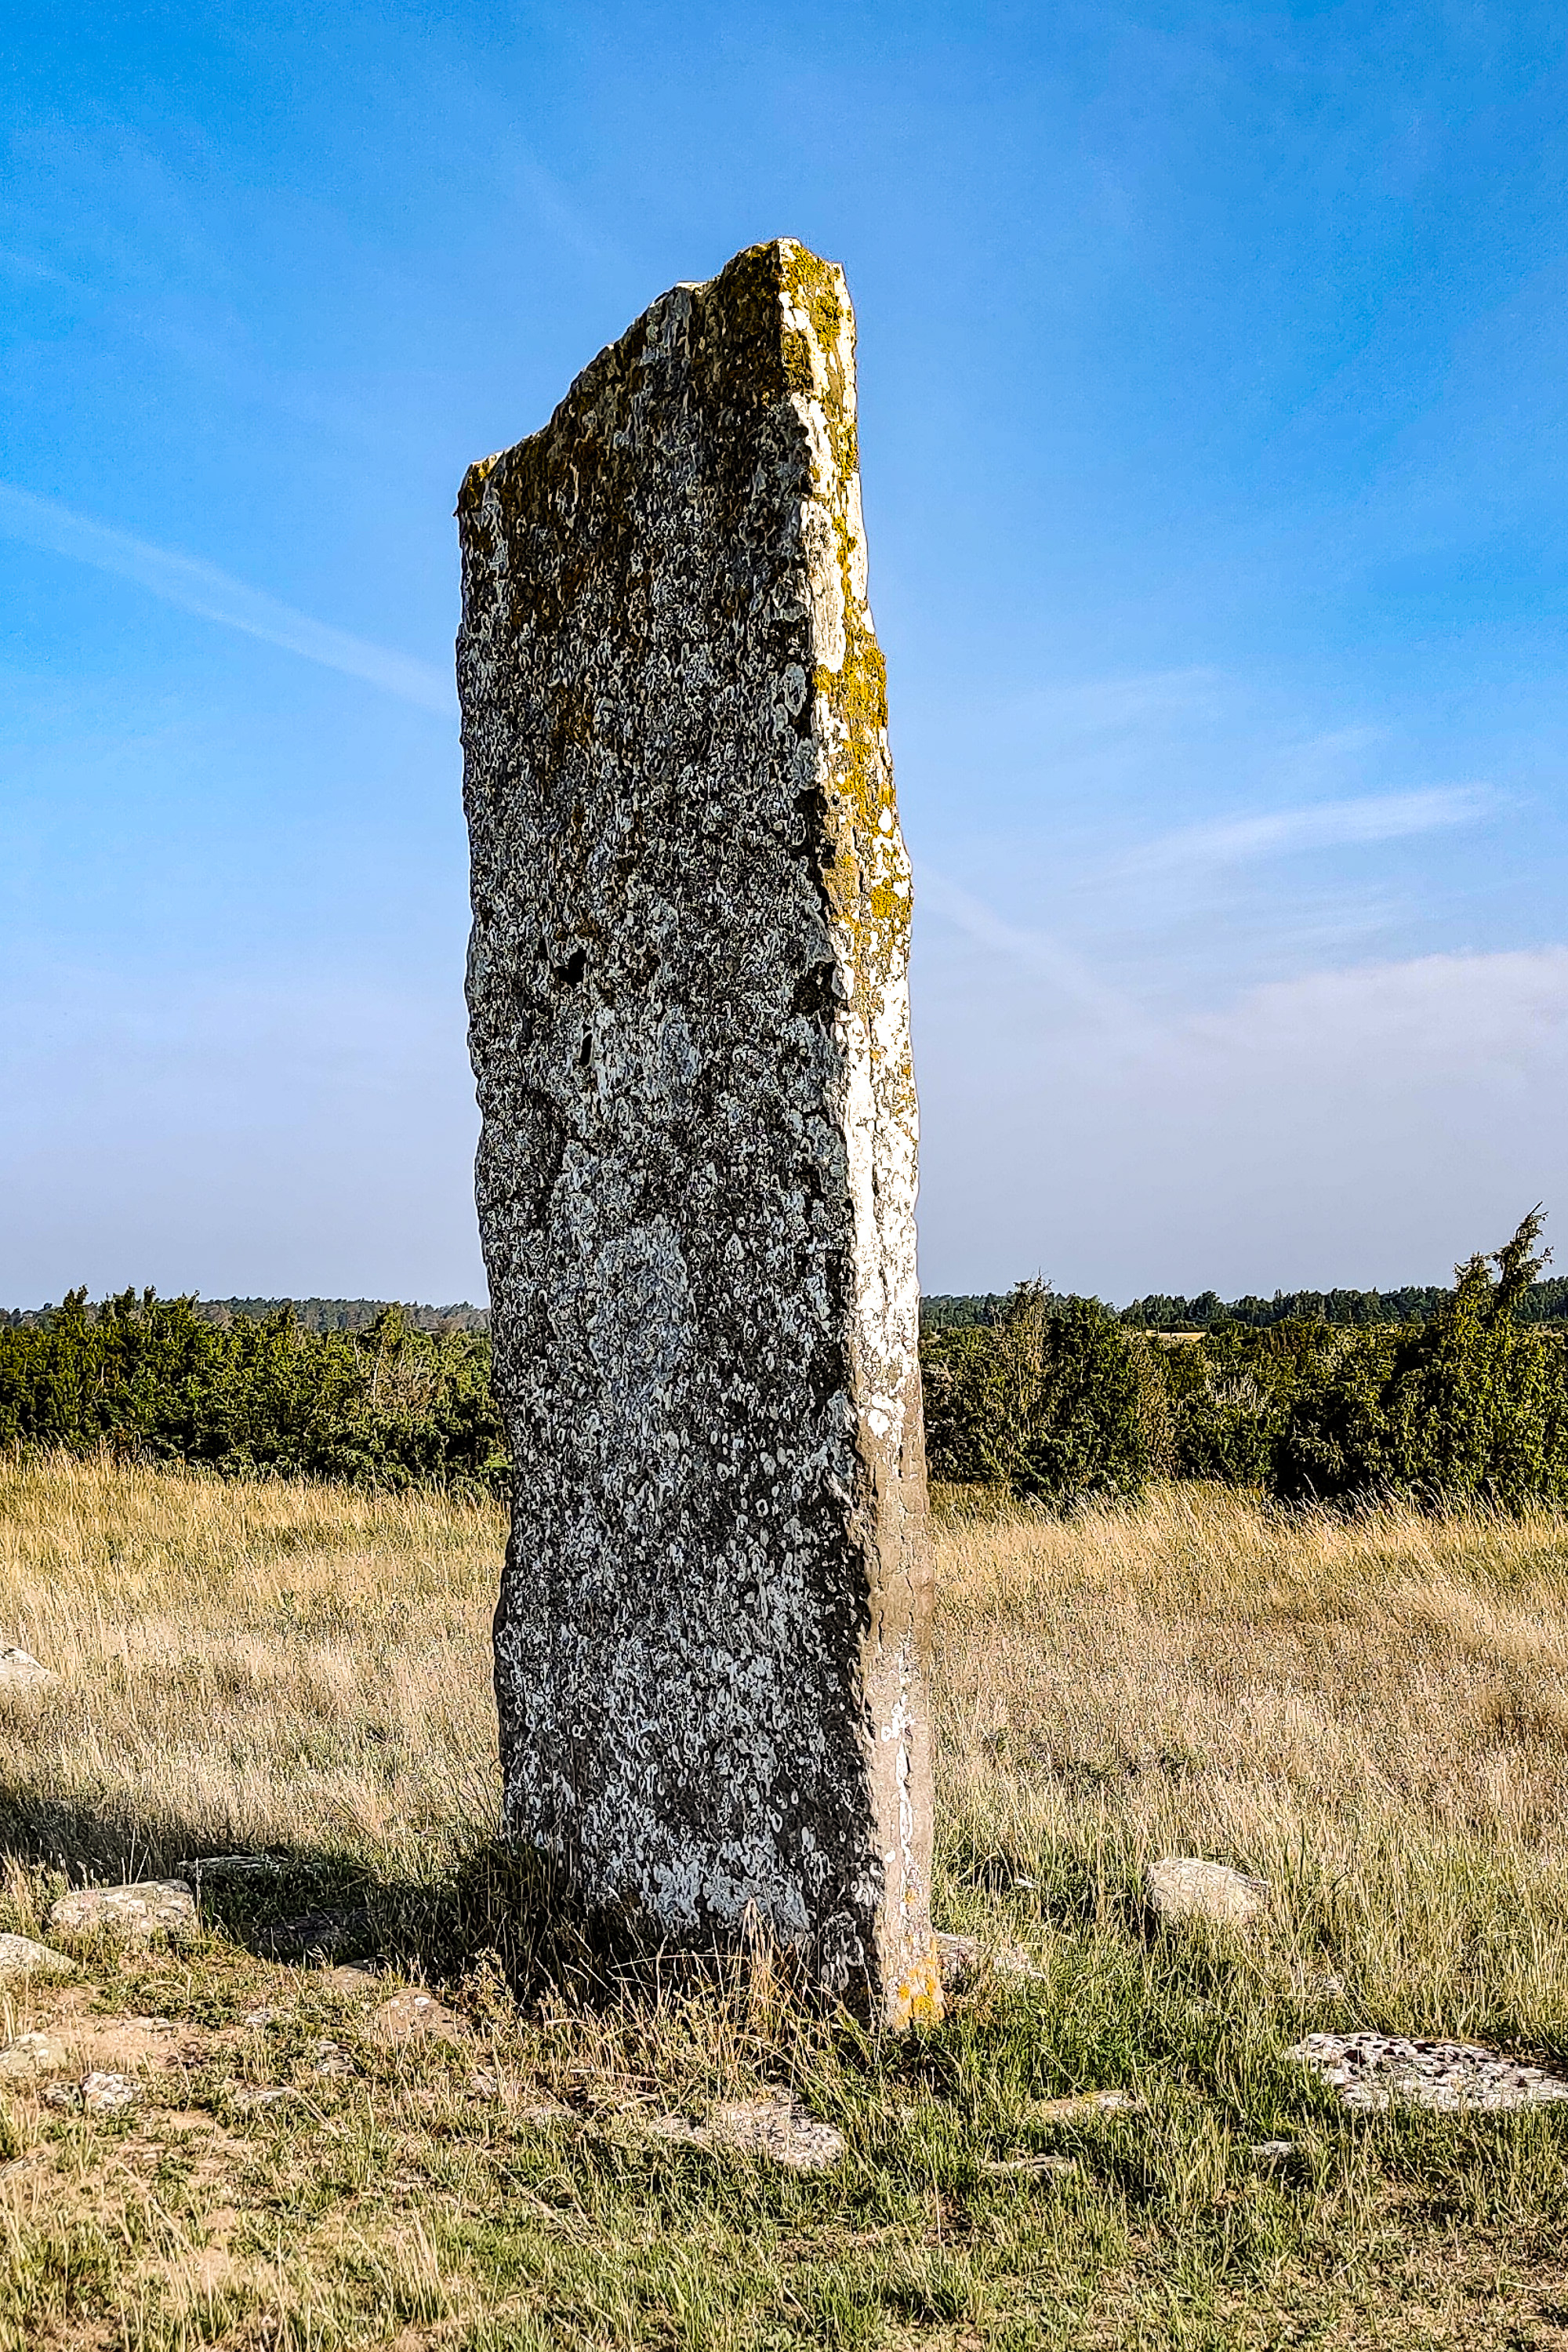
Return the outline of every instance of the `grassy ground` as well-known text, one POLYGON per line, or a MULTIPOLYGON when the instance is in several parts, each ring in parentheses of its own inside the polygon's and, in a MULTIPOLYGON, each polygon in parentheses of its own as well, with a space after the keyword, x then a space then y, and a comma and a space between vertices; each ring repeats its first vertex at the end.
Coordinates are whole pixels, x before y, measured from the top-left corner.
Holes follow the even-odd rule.
POLYGON ((1293 1520, 1192 1488, 1066 1524, 948 1514, 940 1543, 942 1924, 1026 1947, 1039 1976, 984 1975, 940 2031, 888 2043, 803 2012, 761 1973, 722 1988, 643 1973, 606 2003, 574 1954, 531 1935, 527 1896, 497 1854, 487 1627, 501 1528, 486 1509, 62 1465, 0 1469, 0 1628, 60 1673, 42 1697, 0 1699, 0 1926, 31 1932, 64 1877, 159 1874, 191 1854, 269 1848, 279 1874, 216 1896, 201 1939, 139 1956, 84 1944, 72 1983, 8 1993, 0 2039, 40 2030, 141 2086, 121 2116, 62 2113, 23 2081, 0 2082, 0 2352, 72 2346, 335 2352, 338 2347, 959 2347, 1568 2346, 1568 2116, 1354 2117, 1284 2056, 1305 2029, 1350 2024, 1466 2036, 1568 2067, 1568 1521, 1293 1520), (779 2084, 846 2134, 847 2157, 818 2177, 662 2137, 659 2121, 779 2084), (1270 1880, 1266 1924, 1231 1940, 1163 1936, 1138 1906, 1142 1863, 1173 1850, 1232 1861, 1270 1880), (265 1958, 268 1924, 339 1916, 339 1961, 265 1958), (1106 2086, 1137 2094, 1133 2111, 1064 2118, 1050 2101, 1106 2086), (397 1987, 425 1981, 442 1997, 416 2032, 397 1987), (1298 2152, 1281 2170, 1248 2152, 1282 2138, 1298 2152), (1070 2171, 1017 2168, 1052 2153, 1078 2158, 1070 2171))

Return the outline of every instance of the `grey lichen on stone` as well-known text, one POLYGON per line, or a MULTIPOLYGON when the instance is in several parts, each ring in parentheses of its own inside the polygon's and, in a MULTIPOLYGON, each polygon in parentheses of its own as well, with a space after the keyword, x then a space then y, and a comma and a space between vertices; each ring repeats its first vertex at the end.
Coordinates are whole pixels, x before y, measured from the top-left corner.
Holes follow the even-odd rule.
POLYGON ((477 1182, 501 1402, 517 1482, 495 1648, 509 1828, 560 1864, 580 1899, 640 1915, 658 1933, 700 1944, 762 1933, 800 1949, 821 1981, 900 2020, 941 2007, 930 1926, 929 1549, 918 1369, 914 1213, 917 1133, 906 991, 911 877, 894 803, 883 667, 870 618, 858 467, 853 317, 842 272, 788 239, 748 249, 710 283, 672 289, 582 373, 544 430, 469 470, 458 501, 465 598, 458 656, 475 910, 468 986, 482 1125, 477 1182))
POLYGON ((1399 2037, 1366 2031, 1343 2034, 1311 2032, 1288 2054, 1318 2074, 1349 2107, 1374 2113, 1403 2104, 1447 2113, 1505 2112, 1568 2100, 1568 2081, 1471 2044, 1399 2037))

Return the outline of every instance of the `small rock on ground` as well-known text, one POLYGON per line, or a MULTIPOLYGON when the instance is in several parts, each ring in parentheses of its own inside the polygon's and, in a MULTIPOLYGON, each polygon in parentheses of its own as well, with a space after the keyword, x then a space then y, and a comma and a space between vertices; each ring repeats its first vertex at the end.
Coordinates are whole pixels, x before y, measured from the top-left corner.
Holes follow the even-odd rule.
POLYGON ((363 1949, 374 1941, 374 1924, 369 1910, 356 1909, 343 1912, 311 1912, 274 1925, 258 1933, 255 1947, 263 1956, 275 1958, 301 1958, 315 1954, 328 1957, 347 1948, 363 1949))
POLYGON ((66 1977, 75 1973, 74 1966, 68 1959, 47 1947, 19 1935, 4 1933, 0 1935, 0 1982, 35 1976, 48 1977, 66 1977))
POLYGON ((276 1874, 280 1865, 275 1857, 265 1853, 233 1853, 194 1857, 180 1860, 177 1865, 178 1875, 192 1885, 199 1906, 205 1882, 219 1885, 247 1882, 264 1874, 276 1874))
POLYGON ((79 2086, 83 2109, 89 2113, 109 2113, 129 2106, 137 2097, 136 2086, 123 2075, 110 2072, 93 2071, 85 2077, 79 2086))
POLYGON ((978 1937, 938 1931, 934 1937, 942 1988, 945 1993, 955 1993, 973 1976, 979 1966, 980 1948, 978 1937))
POLYGON ((35 2032, 16 2037, 0 2052, 0 2079, 27 2082, 68 2071, 72 2061, 66 2043, 57 2036, 35 2032))
POLYGON ((49 1932, 89 1933, 105 1930, 137 1939, 195 1928, 197 1913, 189 1885, 183 1879, 80 1889, 59 1898, 49 1910, 46 1925, 49 1932))
POLYGON ((1310 1969, 1300 1964, 1291 1969, 1291 1990, 1298 1998, 1305 2000, 1339 2000, 1343 1998, 1346 1990, 1345 1979, 1338 1972, 1310 1969))
POLYGON ((1267 1883, 1223 1864, 1194 1857, 1167 1856, 1145 1866, 1144 1891, 1150 1908, 1164 1925, 1184 1926, 1198 1922, 1225 1926, 1245 1926, 1261 1911, 1268 1891, 1267 1883))
POLYGON ((1044 1979, 1047 1973, 1020 1945, 1009 1942, 994 1948, 984 1945, 978 1937, 940 1931, 933 1936, 944 1994, 956 1995, 977 1978, 984 1963, 988 1963, 997 1975, 1044 1979))
POLYGON ((763 2098, 717 2105, 708 2125, 698 2125, 676 2115, 657 2118, 649 2127, 657 2137, 699 2147, 724 2146, 733 2149, 763 2154, 789 2168, 805 2171, 829 2168, 845 2151, 844 2137, 833 2126, 816 2120, 783 2091, 763 2098))
POLYGON ((396 2044, 426 2037, 451 2040, 461 2039, 465 2030, 461 2019, 431 1994, 408 1989, 385 2000, 372 2013, 368 2023, 385 2039, 396 2044))
POLYGON ((1396 2102, 1447 2112, 1475 2111, 1503 2112, 1568 2099, 1568 2083, 1532 2066, 1521 2065, 1474 2045, 1410 2039, 1366 2032, 1346 2035, 1310 2033, 1288 2054, 1311 2068, 1338 2093, 1344 2105, 1362 2110, 1383 2111, 1396 2102))
POLYGON ((331 1967, 324 1971, 322 1982, 334 1992, 343 1997, 358 2000, 372 1999, 384 1990, 384 1979, 374 1970, 350 1963, 331 1967))
POLYGON ((137 2097, 136 2086, 121 2074, 94 2070, 79 2083, 53 2083, 43 2094, 47 2104, 66 2110, 99 2114, 111 2113, 128 2107, 137 2097))
POLYGON ((986 2173, 994 2175, 1068 2175, 1079 2169, 1076 2158, 1062 2154, 1036 2154, 1005 2158, 986 2159, 983 2168, 986 2173))
POLYGON ((1119 2088, 1108 2088, 1036 2102, 1029 2111, 1031 2121, 1068 2120, 1100 2113, 1142 2111, 1142 2103, 1133 2093, 1119 2088))
POLYGON ((11 1645, 0 1645, 0 1692, 16 1690, 39 1690, 59 1679, 55 1673, 21 1648, 11 1645))

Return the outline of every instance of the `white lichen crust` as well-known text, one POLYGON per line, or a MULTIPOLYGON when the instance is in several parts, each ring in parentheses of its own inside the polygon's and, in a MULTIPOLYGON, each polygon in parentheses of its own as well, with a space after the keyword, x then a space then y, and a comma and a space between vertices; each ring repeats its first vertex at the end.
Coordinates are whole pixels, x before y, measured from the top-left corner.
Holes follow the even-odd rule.
POLYGON ((468 471, 458 503, 465 589, 458 659, 475 913, 468 985, 482 1124, 477 1182, 501 1402, 516 1470, 512 1528, 495 1633, 508 1829, 554 1860, 584 1903, 635 1913, 661 1936, 711 1946, 763 1930, 799 1949, 820 1980, 898 2022, 941 2007, 930 1920, 929 1545, 917 1353, 916 1117, 907 1008, 910 870, 894 805, 882 664, 871 625, 856 448, 853 320, 842 272, 787 239, 744 251, 712 282, 673 289, 582 373, 544 430, 468 471))

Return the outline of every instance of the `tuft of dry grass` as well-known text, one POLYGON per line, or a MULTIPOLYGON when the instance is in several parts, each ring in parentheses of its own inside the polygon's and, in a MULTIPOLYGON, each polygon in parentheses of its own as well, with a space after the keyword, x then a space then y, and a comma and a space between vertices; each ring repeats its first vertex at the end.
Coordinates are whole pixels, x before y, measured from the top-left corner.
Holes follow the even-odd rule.
POLYGON ((368 1494, 282 1481, 246 1483, 62 1457, 46 1462, 0 1462, 0 1638, 21 1643, 60 1677, 43 1700, 0 1697, 10 1758, 5 1795, 16 1830, 40 1839, 57 1823, 59 1864, 114 1872, 165 1869, 185 1855, 317 1843, 360 1854, 394 1872, 421 1872, 495 1829, 499 1792, 488 1645, 504 1526, 496 1507, 428 1494, 368 1494))
POLYGON ((952 1878, 1032 1877, 1051 1903, 1104 1915, 1132 1897, 1142 1861, 1163 1853, 1197 1853, 1268 1878, 1274 1892, 1273 1939, 1279 1958, 1342 1974, 1363 2022, 1393 2031, 1496 2037, 1568 2054, 1568 1522, 1562 1517, 1428 1517, 1394 1507, 1347 1519, 1273 1510, 1224 1487, 1169 1486, 1136 1508, 1106 1508, 1068 1519, 953 1512, 942 1534, 938 1674, 942 1841, 952 1878))
POLYGON ((492 1953, 518 1888, 499 1864, 489 1624, 504 1529, 488 1507, 61 1461, 0 1464, 0 1628, 59 1675, 41 1695, 0 1696, 0 1926, 33 1932, 61 1878, 153 1874, 191 1854, 268 1849, 280 1869, 187 1944, 141 1953, 83 1942, 73 1982, 15 1988, 0 2000, 0 2038, 38 2029, 135 2076, 141 2096, 119 2119, 65 2113, 20 2079, 0 2079, 0 2352, 247 2352, 626 2347, 1176 2346, 1568 2345, 1568 2117, 1352 2116, 1284 2055, 1310 2026, 1357 2024, 1470 2036, 1548 2060, 1567 2058, 1568 1521, 1292 1516, 1195 1486, 1059 1521, 948 1499, 938 1529, 939 1903, 943 1923, 1026 1948, 1037 1973, 985 1976, 941 2029, 889 2042, 801 2011, 766 1973, 738 1968, 729 1986, 655 1973, 591 2003, 569 1971, 518 2005, 492 1953), (652 2124, 782 2084, 846 2135, 847 2157, 820 2179, 660 2136, 652 2124), (1175 1937, 1152 1927, 1138 1896, 1143 1863, 1176 1850, 1234 1863, 1270 1882, 1268 1916, 1247 1935, 1175 1937), (368 1903, 376 1932, 407 1916, 413 1888, 445 1934, 381 1941, 381 1979, 266 1956, 267 1906, 368 1903), (439 2035, 389 2040, 383 1995, 426 1967, 451 2008, 439 2035), (1064 2093, 1128 2090, 1136 2106, 1065 2117, 1064 2093), (1249 2148, 1283 2138, 1297 2151, 1288 2171, 1260 2169, 1249 2148))

